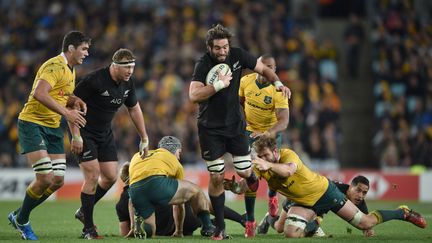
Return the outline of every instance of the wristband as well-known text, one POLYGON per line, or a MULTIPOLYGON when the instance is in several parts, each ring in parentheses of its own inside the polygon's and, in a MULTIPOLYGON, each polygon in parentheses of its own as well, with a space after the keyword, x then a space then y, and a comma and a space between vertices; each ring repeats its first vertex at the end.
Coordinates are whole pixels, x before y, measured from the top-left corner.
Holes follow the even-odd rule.
POLYGON ((148 147, 149 143, 149 142, 148 138, 145 138, 141 140, 139 146, 139 151, 142 152, 143 152, 144 149, 148 147))
POLYGON ((274 86, 278 89, 280 87, 284 86, 282 82, 278 80, 274 82, 274 86))
POLYGON ((225 86, 225 85, 223 81, 221 80, 217 80, 217 81, 213 83, 213 85, 216 91, 217 92, 226 87, 225 86))
POLYGON ((73 135, 72 138, 73 141, 81 142, 82 144, 83 140, 82 137, 79 135, 73 135))

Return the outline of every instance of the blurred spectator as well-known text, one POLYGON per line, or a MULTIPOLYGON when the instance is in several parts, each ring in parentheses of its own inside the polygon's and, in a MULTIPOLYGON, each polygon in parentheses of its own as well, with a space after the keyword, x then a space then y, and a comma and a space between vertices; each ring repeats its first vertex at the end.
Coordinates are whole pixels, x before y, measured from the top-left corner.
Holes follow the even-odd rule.
POLYGON ((356 14, 351 14, 349 18, 349 22, 344 32, 344 39, 346 47, 346 57, 349 77, 353 78, 357 78, 360 66, 360 62, 361 50, 365 35, 364 27, 362 25, 359 18, 356 14))

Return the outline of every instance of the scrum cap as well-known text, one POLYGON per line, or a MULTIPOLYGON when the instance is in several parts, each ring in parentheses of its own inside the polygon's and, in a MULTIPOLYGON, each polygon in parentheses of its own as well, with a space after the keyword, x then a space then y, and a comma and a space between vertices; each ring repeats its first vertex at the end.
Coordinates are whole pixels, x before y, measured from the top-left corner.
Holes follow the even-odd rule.
POLYGON ((160 140, 158 144, 158 148, 163 148, 171 152, 171 153, 175 154, 175 153, 177 149, 181 149, 181 143, 179 139, 173 136, 165 136, 160 140))

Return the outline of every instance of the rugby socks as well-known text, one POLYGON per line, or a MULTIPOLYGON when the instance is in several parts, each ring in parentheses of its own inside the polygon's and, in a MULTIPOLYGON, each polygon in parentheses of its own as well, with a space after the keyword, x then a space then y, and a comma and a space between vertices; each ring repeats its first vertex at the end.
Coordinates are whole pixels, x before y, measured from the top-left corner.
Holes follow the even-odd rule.
POLYGON ((271 198, 277 195, 277 192, 273 190, 269 189, 268 190, 268 197, 271 198))
POLYGON ((42 203, 54 193, 54 191, 50 188, 48 188, 48 190, 47 188, 41 197, 37 202, 37 205, 35 205, 35 207, 39 205, 42 203))
POLYGON ((305 229, 304 228, 304 233, 305 237, 309 237, 313 236, 315 232, 316 232, 319 227, 319 223, 318 219, 315 219, 307 223, 305 229))
POLYGON ((82 203, 81 210, 82 214, 83 212, 84 218, 84 229, 94 228, 93 217, 93 212, 95 201, 95 195, 88 194, 81 192, 81 205, 82 203))
POLYGON ((210 215, 208 211, 202 211, 198 213, 197 216, 200 220, 202 224, 203 229, 208 229, 212 227, 212 224, 210 219, 210 215))
POLYGON ((246 217, 246 221, 255 221, 254 214, 255 201, 256 197, 256 193, 249 190, 245 192, 245 201, 246 217))
POLYGON ((94 204, 95 204, 108 192, 109 188, 108 189, 104 189, 98 184, 97 183, 96 191, 94 196, 95 196, 94 200, 94 204))
POLYGON ((17 216, 16 220, 18 224, 22 225, 26 224, 29 220, 29 216, 32 210, 38 205, 38 201, 42 196, 43 195, 38 195, 29 187, 28 187, 20 210, 17 216))
POLYGON ((230 208, 225 206, 224 209, 224 218, 237 222, 241 224, 242 224, 242 216, 238 213, 230 208))
POLYGON ((402 209, 397 209, 395 210, 376 210, 371 212, 377 219, 378 222, 376 223, 378 224, 391 220, 396 219, 400 220, 404 220, 404 210, 402 209))
POLYGON ((256 192, 258 190, 259 182, 259 181, 255 173, 252 171, 251 175, 246 179, 246 182, 248 186, 251 191, 256 192))
POLYGON ((218 231, 224 230, 225 229, 224 214, 225 194, 225 192, 224 192, 218 196, 209 196, 213 207, 215 219, 215 227, 216 225, 218 231))

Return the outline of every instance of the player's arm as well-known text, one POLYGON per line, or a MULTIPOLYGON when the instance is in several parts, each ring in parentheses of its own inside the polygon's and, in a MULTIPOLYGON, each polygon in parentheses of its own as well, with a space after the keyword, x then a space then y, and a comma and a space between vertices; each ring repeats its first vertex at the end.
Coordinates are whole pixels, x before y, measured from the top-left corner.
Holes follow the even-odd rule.
POLYGON ((181 204, 177 205, 173 205, 173 217, 175 225, 175 231, 172 236, 175 237, 183 237, 183 225, 185 217, 185 206, 184 204, 181 204))
POLYGON ((80 130, 78 126, 69 122, 67 122, 68 124, 69 129, 71 133, 71 151, 72 153, 77 155, 81 153, 83 148, 83 140, 80 134, 80 130))
POLYGON ((33 97, 42 104, 51 110, 65 117, 67 121, 72 123, 80 127, 85 127, 86 121, 83 116, 85 112, 72 109, 68 109, 57 102, 52 98, 49 94, 52 88, 49 82, 40 78, 37 82, 35 90, 33 94, 33 97))
POLYGON ((149 142, 148 137, 146 130, 143 114, 138 101, 135 105, 136 106, 128 107, 128 111, 132 121, 137 129, 138 133, 141 138, 140 147, 140 154, 142 158, 146 156, 148 153, 148 146, 149 142))
POLYGON ((275 111, 277 119, 277 122, 267 131, 269 134, 269 135, 274 137, 277 133, 282 131, 286 129, 288 125, 289 121, 289 109, 287 108, 277 108, 275 111))
POLYGON ((130 221, 130 228, 129 233, 124 237, 127 238, 134 237, 134 231, 133 233, 135 221, 134 218, 135 210, 132 203, 131 199, 129 199, 128 202, 129 219, 130 221))
POLYGON ((292 175, 296 172, 297 168, 296 164, 291 162, 289 163, 273 163, 269 162, 257 157, 257 158, 253 159, 252 162, 256 167, 258 170, 263 171, 267 171, 269 170, 282 177, 288 177, 292 175))
POLYGON ((211 85, 204 85, 202 82, 198 81, 191 81, 189 89, 189 96, 190 100, 194 103, 198 103, 206 100, 216 93, 216 92, 215 88, 211 85))
POLYGON ((277 90, 282 92, 284 97, 286 97, 290 98, 291 96, 291 92, 289 88, 283 85, 276 73, 270 68, 265 65, 261 62, 257 60, 254 70, 255 71, 262 75, 268 80, 273 83, 277 90))

